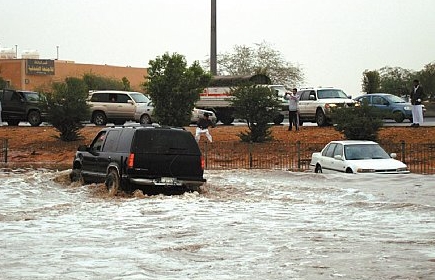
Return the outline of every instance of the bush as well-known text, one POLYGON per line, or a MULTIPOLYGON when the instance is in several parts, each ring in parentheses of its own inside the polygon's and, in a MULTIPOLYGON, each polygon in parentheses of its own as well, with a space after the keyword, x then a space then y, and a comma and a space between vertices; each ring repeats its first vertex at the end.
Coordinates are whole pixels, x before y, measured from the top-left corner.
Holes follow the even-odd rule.
POLYGON ((202 69, 196 60, 189 68, 184 56, 176 53, 172 54, 165 53, 164 55, 149 62, 148 75, 147 80, 144 84, 144 88, 149 95, 154 105, 154 116, 158 123, 163 125, 178 126, 185 126, 190 124, 191 114, 195 103, 200 99, 200 94, 210 81, 211 76, 202 69))
POLYGON ((63 141, 74 141, 82 138, 79 131, 83 126, 82 121, 89 120, 90 114, 89 105, 87 105, 86 100, 88 94, 88 90, 84 81, 78 78, 74 78, 70 77, 65 79, 65 82, 52 84, 53 92, 49 93, 46 93, 46 102, 45 104, 47 112, 47 119, 60 134, 59 138, 63 141))
POLYGON ((379 129, 383 126, 383 121, 379 110, 364 103, 359 106, 342 108, 338 108, 332 111, 331 118, 335 126, 336 130, 344 134, 345 138, 351 140, 368 140, 377 141, 378 133, 379 129))
POLYGON ((268 87, 262 86, 251 86, 247 85, 245 86, 241 86, 235 89, 232 94, 234 98, 232 101, 232 105, 235 109, 235 116, 246 121, 249 129, 249 132, 243 132, 238 135, 243 142, 265 142, 273 139, 270 131, 271 123, 276 115, 279 104, 277 97, 268 87))

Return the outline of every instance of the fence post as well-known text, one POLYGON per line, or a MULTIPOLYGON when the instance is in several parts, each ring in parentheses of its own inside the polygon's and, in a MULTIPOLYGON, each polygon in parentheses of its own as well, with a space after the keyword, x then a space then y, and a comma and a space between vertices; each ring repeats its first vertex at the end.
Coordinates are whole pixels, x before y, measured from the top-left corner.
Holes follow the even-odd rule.
POLYGON ((4 162, 7 163, 8 161, 8 139, 3 139, 3 148, 4 158, 4 162))
POLYGON ((248 145, 249 149, 248 148, 249 152, 249 167, 251 170, 253 166, 252 151, 252 141, 250 141, 248 145))
POLYGON ((401 157, 402 163, 403 161, 406 165, 405 157, 406 145, 404 140, 402 140, 401 143, 401 157))
POLYGON ((205 169, 208 169, 208 143, 206 140, 205 144, 205 148, 204 150, 205 156, 204 156, 205 158, 205 169))
POLYGON ((301 152, 300 145, 301 147, 301 142, 298 140, 296 143, 297 154, 298 166, 298 172, 301 168, 301 152))

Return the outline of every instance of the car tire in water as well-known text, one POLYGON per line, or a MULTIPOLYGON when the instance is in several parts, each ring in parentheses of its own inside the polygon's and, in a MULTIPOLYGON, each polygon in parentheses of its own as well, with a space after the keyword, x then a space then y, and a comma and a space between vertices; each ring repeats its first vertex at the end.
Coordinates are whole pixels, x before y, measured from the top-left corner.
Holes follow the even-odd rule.
POLYGON ((315 171, 313 172, 318 173, 323 173, 322 168, 320 164, 317 164, 315 168, 315 171))
POLYGON ((84 184, 84 180, 81 174, 81 170, 79 169, 73 169, 70 174, 70 178, 71 182, 79 182, 83 185, 84 184))
POLYGON ((33 110, 28 113, 28 115, 27 119, 31 126, 39 126, 42 122, 40 112, 33 110))
POLYGON ((112 169, 109 170, 109 172, 106 177, 105 184, 109 193, 110 196, 113 196, 117 194, 120 189, 120 179, 117 170, 112 168, 112 169))
POLYGON ((321 110, 323 109, 318 109, 316 112, 316 117, 315 115, 317 125, 320 127, 325 126, 326 124, 326 117, 323 111, 321 110))
POLYGON ((98 126, 106 125, 107 123, 107 118, 105 114, 101 112, 95 112, 93 115, 92 119, 92 123, 93 123, 98 126))

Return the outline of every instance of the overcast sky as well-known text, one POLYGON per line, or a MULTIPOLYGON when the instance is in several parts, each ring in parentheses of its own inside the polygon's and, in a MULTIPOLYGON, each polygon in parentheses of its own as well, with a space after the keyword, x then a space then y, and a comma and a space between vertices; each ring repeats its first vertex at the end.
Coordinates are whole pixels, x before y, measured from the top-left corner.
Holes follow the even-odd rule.
MULTIPOLYGON (((231 51, 236 44, 253 47, 255 43, 268 42, 275 49, 281 52, 286 60, 302 67, 306 80, 304 86, 336 86, 355 97, 361 90, 362 72, 367 69, 374 70, 384 66, 401 67, 412 70, 420 70, 427 64, 435 61, 435 0, 235 0, 217 0, 217 53, 231 51)), ((25 50, 38 50, 41 59, 53 59, 57 57, 57 46, 59 46, 59 59, 88 64, 106 64, 120 66, 147 67, 149 61, 167 52, 176 52, 185 56, 189 64, 195 60, 204 61, 210 54, 210 0, 19 0, 0 0, 2 11, 0 18, 0 48, 18 48, 18 58, 25 50)))

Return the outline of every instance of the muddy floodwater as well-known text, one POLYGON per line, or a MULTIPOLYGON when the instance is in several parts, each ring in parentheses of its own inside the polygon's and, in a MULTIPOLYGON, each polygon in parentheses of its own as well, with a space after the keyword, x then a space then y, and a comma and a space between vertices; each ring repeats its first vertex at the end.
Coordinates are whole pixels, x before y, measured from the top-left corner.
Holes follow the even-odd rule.
POLYGON ((110 197, 101 185, 79 185, 69 183, 67 171, 34 170, 0 170, 0 279, 417 279, 435 279, 435 176, 410 174, 406 175, 362 176, 350 174, 330 175, 263 170, 206 171, 207 182, 202 192, 168 196, 163 195, 147 196, 140 193, 110 197))

